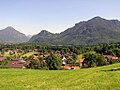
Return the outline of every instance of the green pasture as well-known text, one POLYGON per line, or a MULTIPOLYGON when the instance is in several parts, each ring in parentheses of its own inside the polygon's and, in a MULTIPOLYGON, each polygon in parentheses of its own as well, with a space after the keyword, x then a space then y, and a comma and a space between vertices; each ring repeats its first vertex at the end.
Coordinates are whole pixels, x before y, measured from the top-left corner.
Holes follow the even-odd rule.
POLYGON ((0 69, 0 90, 120 90, 120 63, 115 64, 106 66, 93 68, 89 68, 78 70, 38 70, 20 69, 0 69))

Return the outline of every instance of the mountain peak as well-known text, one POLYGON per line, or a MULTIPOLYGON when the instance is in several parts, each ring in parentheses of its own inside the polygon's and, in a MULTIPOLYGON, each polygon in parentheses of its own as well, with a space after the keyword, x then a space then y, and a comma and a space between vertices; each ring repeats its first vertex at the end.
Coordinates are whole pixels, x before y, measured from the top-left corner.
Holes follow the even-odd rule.
POLYGON ((47 30, 43 30, 39 33, 48 33, 48 31, 47 30))
POLYGON ((2 30, 4 31, 8 31, 15 32, 19 32, 11 26, 9 26, 4 29, 2 30))
POLYGON ((14 29, 13 27, 9 26, 4 29, 0 30, 0 42, 3 43, 20 43, 28 41, 28 39, 26 35, 14 29))
POLYGON ((97 16, 87 21, 96 21, 105 20, 107 20, 99 16, 97 16))
POLYGON ((46 30, 43 30, 38 34, 43 36, 49 34, 51 33, 46 30))
POLYGON ((41 31, 41 33, 33 37, 30 41, 39 43, 38 42, 42 43, 42 42, 51 44, 66 45, 91 45, 96 44, 107 43, 120 42, 120 21, 116 20, 109 20, 102 18, 98 16, 95 17, 87 21, 81 22, 78 23, 74 26, 70 28, 69 28, 63 32, 59 34, 56 35, 46 31, 45 30, 41 31))
POLYGON ((92 19, 104 19, 102 17, 98 16, 97 16, 92 19))
POLYGON ((11 26, 9 26, 4 29, 15 29, 11 26))

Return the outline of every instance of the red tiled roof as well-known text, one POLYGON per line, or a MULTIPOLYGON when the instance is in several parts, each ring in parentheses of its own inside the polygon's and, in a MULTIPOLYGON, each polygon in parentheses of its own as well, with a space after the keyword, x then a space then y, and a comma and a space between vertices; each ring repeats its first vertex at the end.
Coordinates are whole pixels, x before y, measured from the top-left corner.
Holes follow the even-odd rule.
POLYGON ((31 60, 40 60, 36 57, 35 57, 31 60))
POLYGON ((117 60, 119 58, 114 56, 112 58, 113 60, 117 60))
POLYGON ((25 63, 27 62, 23 60, 17 60, 15 61, 11 61, 7 63, 6 67, 13 68, 23 68, 25 63))
POLYGON ((71 70, 71 69, 75 70, 79 70, 81 68, 78 66, 72 66, 66 65, 62 67, 66 70, 71 70))
POLYGON ((6 57, 0 57, 0 61, 2 61, 6 59, 6 57))
POLYGON ((114 60, 117 60, 118 58, 118 57, 110 55, 102 55, 105 57, 110 58, 114 60))

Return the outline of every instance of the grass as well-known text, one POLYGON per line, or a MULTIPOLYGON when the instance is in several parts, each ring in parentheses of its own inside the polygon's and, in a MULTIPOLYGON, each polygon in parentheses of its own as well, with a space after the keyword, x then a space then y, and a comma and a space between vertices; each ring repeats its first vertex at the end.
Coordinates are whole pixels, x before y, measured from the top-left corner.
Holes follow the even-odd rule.
POLYGON ((0 90, 120 90, 120 72, 119 67, 120 69, 120 63, 116 64, 115 64, 107 66, 93 68, 77 70, 56 70, 51 71, 47 70, 36 70, 18 69, 0 69, 0 90))
POLYGON ((29 52, 25 54, 24 53, 23 57, 27 56, 27 57, 31 56, 36 52, 29 52))
POLYGON ((11 57, 16 56, 17 57, 22 55, 24 53, 19 53, 15 52, 15 54, 10 55, 10 53, 9 52, 5 52, 4 55, 6 57, 11 57))
POLYGON ((4 55, 5 56, 10 56, 9 52, 5 52, 4 55))

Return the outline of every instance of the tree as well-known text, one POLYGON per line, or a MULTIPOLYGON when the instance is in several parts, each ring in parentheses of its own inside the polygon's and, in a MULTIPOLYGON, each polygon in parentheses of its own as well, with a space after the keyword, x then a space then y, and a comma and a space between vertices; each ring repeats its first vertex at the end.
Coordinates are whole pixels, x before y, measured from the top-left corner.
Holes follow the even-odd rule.
POLYGON ((102 55, 95 53, 89 52, 84 54, 84 59, 85 57, 84 63, 88 65, 88 67, 99 66, 106 64, 105 63, 105 59, 102 55))
POLYGON ((84 54, 84 59, 85 57, 84 63, 88 65, 88 67, 92 67, 92 64, 93 66, 96 62, 97 57, 96 53, 89 52, 84 54))
POLYGON ((77 58, 77 56, 74 52, 73 55, 72 55, 74 60, 78 59, 77 58))
POLYGON ((8 62, 8 60, 6 59, 2 61, 0 61, 0 68, 1 68, 5 67, 8 62))
POLYGON ((62 60, 56 56, 52 53, 51 53, 49 57, 46 58, 46 62, 49 69, 52 70, 56 70, 60 69, 62 62, 62 60))
POLYGON ((33 60, 29 63, 29 65, 25 67, 29 68, 34 69, 39 69, 40 67, 40 62, 35 60, 33 60))
POLYGON ((97 66, 101 66, 105 64, 105 59, 102 55, 98 54, 97 57, 97 63, 96 61, 97 65, 97 66))

